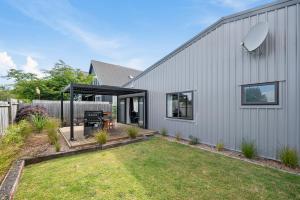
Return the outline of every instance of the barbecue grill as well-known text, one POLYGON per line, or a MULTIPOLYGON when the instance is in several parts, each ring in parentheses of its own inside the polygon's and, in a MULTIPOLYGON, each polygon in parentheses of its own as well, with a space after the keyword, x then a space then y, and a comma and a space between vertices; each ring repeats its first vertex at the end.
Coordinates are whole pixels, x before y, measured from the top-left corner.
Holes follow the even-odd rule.
POLYGON ((92 134, 100 129, 103 129, 103 124, 104 126, 103 119, 103 111, 85 111, 84 114, 84 136, 87 137, 91 136, 92 134))

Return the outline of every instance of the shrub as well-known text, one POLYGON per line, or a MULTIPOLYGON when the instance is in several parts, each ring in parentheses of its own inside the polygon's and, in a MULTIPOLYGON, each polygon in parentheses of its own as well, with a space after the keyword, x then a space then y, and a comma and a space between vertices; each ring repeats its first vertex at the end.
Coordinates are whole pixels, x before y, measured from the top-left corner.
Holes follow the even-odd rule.
POLYGON ((48 137, 49 141, 49 142, 52 146, 53 144, 57 143, 58 139, 58 135, 57 132, 51 131, 52 132, 47 132, 48 137))
POLYGON ((181 133, 179 132, 178 131, 175 135, 176 140, 179 141, 181 140, 181 133))
POLYGON ((217 142, 216 147, 217 151, 221 151, 224 150, 224 143, 222 142, 218 143, 217 142))
POLYGON ((127 133, 129 137, 133 139, 137 137, 138 133, 138 129, 135 127, 131 127, 127 129, 127 133))
POLYGON ((19 153, 21 150, 25 140, 30 134, 31 132, 31 124, 27 121, 24 120, 9 126, 5 131, 5 135, 3 135, 0 139, 0 179, 4 177, 3 176, 7 171, 10 167, 11 163, 19 157, 19 153))
POLYGON ((56 153, 57 152, 59 152, 61 148, 61 146, 59 142, 58 141, 54 144, 55 146, 56 153))
POLYGON ((297 153, 298 152, 294 149, 292 149, 288 147, 284 147, 280 152, 279 156, 281 161, 287 166, 293 168, 297 167, 298 165, 299 159, 297 153))
POLYGON ((31 125, 28 121, 24 120, 23 120, 18 123, 11 125, 5 130, 5 134, 1 139, 0 143, 3 145, 14 144, 22 144, 24 141, 30 134, 32 130, 31 125))
POLYGON ((95 138, 98 144, 102 145, 106 143, 107 142, 107 138, 108 136, 107 131, 103 130, 100 130, 99 132, 95 134, 95 138))
POLYGON ((163 128, 161 131, 161 135, 163 136, 167 136, 168 134, 167 129, 163 128))
POLYGON ((54 118, 48 118, 44 128, 47 130, 45 131, 53 131, 53 130, 57 131, 60 125, 60 123, 58 119, 54 118))
POLYGON ((15 121, 18 122, 25 119, 29 120, 32 115, 38 115, 46 117, 47 115, 47 113, 46 108, 45 108, 41 106, 35 105, 37 106, 33 106, 29 105, 31 106, 26 106, 19 109, 16 114, 16 118, 15 121))
POLYGON ((42 115, 36 114, 38 115, 33 115, 31 119, 32 123, 36 130, 40 133, 45 127, 47 123, 47 117, 46 117, 42 115))
POLYGON ((48 118, 47 123, 46 121, 45 129, 47 133, 50 144, 55 145, 57 142, 59 138, 59 136, 57 132, 57 131, 59 127, 59 120, 58 120, 54 118, 48 118))
POLYGON ((256 148, 254 142, 248 142, 244 140, 243 141, 241 145, 241 147, 242 153, 243 153, 245 157, 250 159, 254 157, 255 157, 256 153, 256 148))
POLYGON ((23 143, 24 139, 19 131, 17 130, 18 128, 14 126, 10 126, 10 127, 6 129, 5 134, 1 139, 1 145, 20 144, 23 143))
POLYGON ((189 142, 190 145, 195 145, 199 143, 199 142, 198 138, 191 135, 189 137, 190 141, 189 142))
POLYGON ((26 120, 22 120, 18 123, 18 127, 19 125, 21 135, 26 138, 32 133, 33 129, 33 128, 30 122, 26 120))

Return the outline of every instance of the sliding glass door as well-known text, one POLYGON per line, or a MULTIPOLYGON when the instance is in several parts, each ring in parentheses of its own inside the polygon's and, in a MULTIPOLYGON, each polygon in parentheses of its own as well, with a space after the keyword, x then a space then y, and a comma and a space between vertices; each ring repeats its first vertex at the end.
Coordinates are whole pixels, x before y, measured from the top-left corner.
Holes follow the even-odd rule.
POLYGON ((118 122, 126 124, 131 124, 136 125, 142 128, 146 127, 145 126, 145 98, 143 95, 139 94, 140 95, 127 95, 121 96, 119 97, 118 110, 118 122))

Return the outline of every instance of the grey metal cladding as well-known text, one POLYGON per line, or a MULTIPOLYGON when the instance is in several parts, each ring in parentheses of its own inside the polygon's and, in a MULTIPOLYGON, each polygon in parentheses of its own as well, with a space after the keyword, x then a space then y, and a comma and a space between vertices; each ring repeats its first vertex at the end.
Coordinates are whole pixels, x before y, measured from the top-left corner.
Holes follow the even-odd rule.
POLYGON ((148 108, 149 128, 157 130, 164 128, 168 129, 169 134, 173 135, 179 131, 185 139, 190 135, 200 138, 203 143, 214 145, 219 142, 224 142, 226 148, 239 150, 242 139, 253 140, 257 147, 259 155, 270 158, 278 158, 278 151, 284 146, 289 146, 297 149, 300 155, 300 7, 299 0, 277 2, 228 17, 223 19, 170 54, 135 79, 133 83, 134 87, 148 90, 149 103, 148 108), (241 85, 255 83, 279 81, 279 106, 241 106, 241 85), (165 115, 166 105, 166 93, 183 91, 194 90, 194 120, 190 121, 167 119, 165 115), (263 55, 255 54, 250 54, 241 47, 240 43, 251 27, 260 21, 267 21, 269 25, 269 34, 266 40, 262 45, 264 51, 263 55))
POLYGON ((255 15, 284 7, 296 4, 300 2, 300 0, 281 0, 271 3, 267 4, 254 8, 250 9, 240 12, 224 17, 221 18, 217 21, 186 42, 164 57, 149 67, 133 79, 123 85, 124 86, 126 86, 132 82, 150 71, 168 59, 189 46, 203 37, 210 32, 214 30, 220 26, 226 23, 249 17, 255 15))

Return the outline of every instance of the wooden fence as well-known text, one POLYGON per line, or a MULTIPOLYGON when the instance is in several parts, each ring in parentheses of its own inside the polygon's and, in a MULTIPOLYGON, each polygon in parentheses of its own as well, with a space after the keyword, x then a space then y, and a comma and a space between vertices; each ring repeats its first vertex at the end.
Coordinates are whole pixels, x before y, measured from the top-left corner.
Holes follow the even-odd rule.
MULTIPOLYGON (((0 101, 0 136, 4 134, 5 129, 14 122, 18 108, 29 104, 19 104, 18 100, 12 99, 9 101, 0 101)), ((82 119, 84 116, 84 111, 89 110, 102 110, 105 112, 112 112, 112 105, 107 102, 101 102, 81 101, 74 101, 74 119, 82 119)), ((46 108, 47 112, 51 117, 60 118, 61 106, 60 101, 37 100, 33 100, 31 104, 34 105, 38 105, 46 108)), ((64 105, 64 120, 67 124, 70 120, 70 102, 65 100, 64 105)))
MULTIPOLYGON (((84 111, 102 110, 105 112, 112 112, 112 105, 108 102, 102 102, 82 101, 74 101, 74 119, 83 119, 84 115, 84 111)), ((59 101, 38 100, 37 100, 33 100, 32 105, 38 105, 46 108, 49 115, 49 116, 53 117, 58 118, 60 119, 61 107, 61 102, 59 101)), ((70 102, 68 101, 64 101, 64 106, 63 104, 64 109, 63 111, 64 117, 64 121, 68 123, 70 120, 70 102)))
POLYGON ((9 125, 10 124, 14 123, 14 119, 15 119, 19 104, 18 100, 14 99, 12 99, 8 101, 0 101, 0 136, 3 135, 5 130, 9 125))

